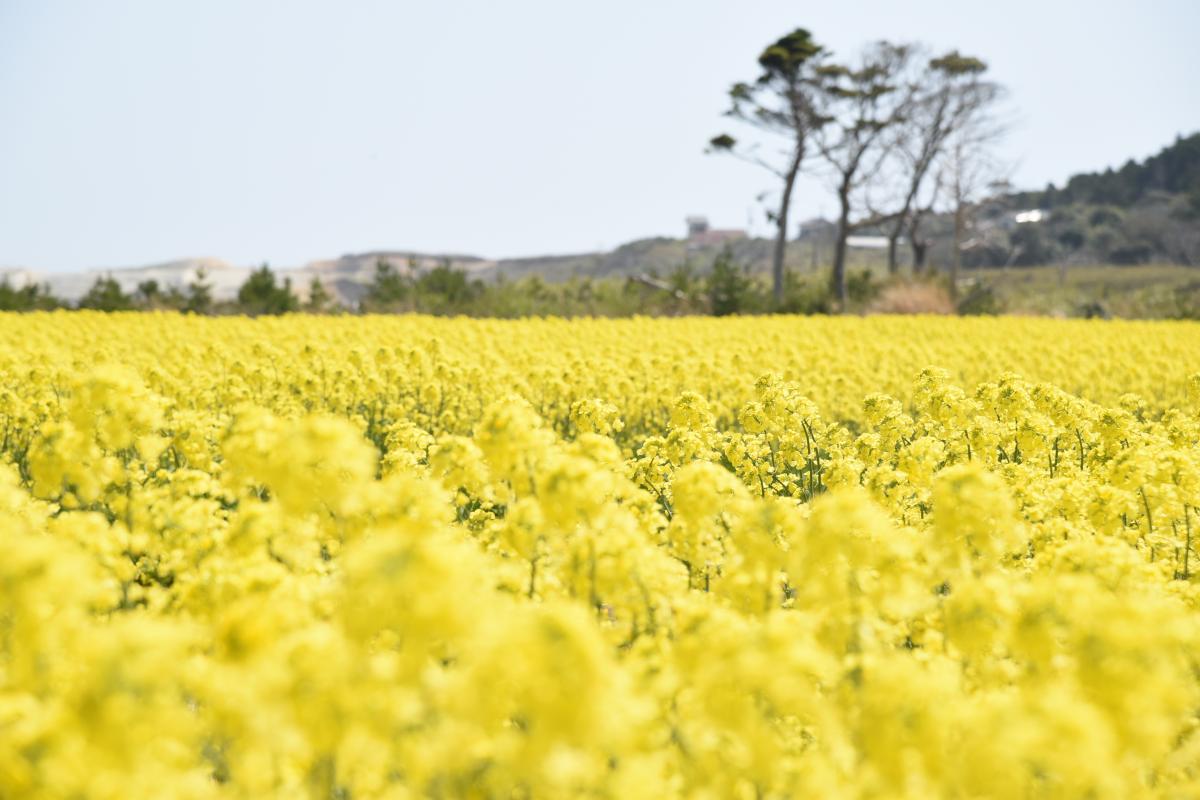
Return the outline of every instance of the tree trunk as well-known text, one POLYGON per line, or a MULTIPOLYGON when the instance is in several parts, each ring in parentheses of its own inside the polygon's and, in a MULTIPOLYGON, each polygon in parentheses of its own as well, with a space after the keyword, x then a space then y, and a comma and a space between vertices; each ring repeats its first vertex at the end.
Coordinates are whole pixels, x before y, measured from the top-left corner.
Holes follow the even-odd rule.
POLYGON ((913 271, 914 275, 920 275, 924 273, 926 269, 927 245, 923 240, 914 240, 911 244, 913 256, 913 271))
POLYGON ((907 223, 911 228, 916 226, 915 214, 911 213, 915 191, 911 191, 901 209, 898 213, 888 237, 888 273, 893 276, 899 272, 898 256, 898 241, 907 223))
POLYGON ((833 270, 831 276, 831 292, 837 299, 839 307, 839 312, 845 310, 847 299, 847 284, 846 267, 847 241, 849 233, 849 220, 850 210, 849 187, 845 182, 838 192, 840 207, 834 256, 833 270))
POLYGON ((928 242, 921 237, 920 230, 923 214, 920 209, 914 209, 909 216, 908 225, 908 233, 913 260, 912 271, 914 276, 922 275, 926 269, 928 242))
POLYGON ((785 182, 777 218, 777 232, 772 262, 773 294, 776 307, 782 307, 784 300, 784 267, 787 239, 790 201, 795 183, 803 158, 803 150, 798 148, 795 152, 785 177, 785 182))

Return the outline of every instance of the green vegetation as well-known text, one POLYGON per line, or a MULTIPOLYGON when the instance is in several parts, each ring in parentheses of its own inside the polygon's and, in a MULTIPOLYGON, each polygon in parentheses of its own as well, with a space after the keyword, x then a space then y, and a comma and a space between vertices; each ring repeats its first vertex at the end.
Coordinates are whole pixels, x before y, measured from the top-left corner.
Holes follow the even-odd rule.
POLYGON ((1031 266, 1062 263, 1085 264, 1148 265, 1162 262, 1200 267, 1200 132, 1176 142, 1141 163, 1130 160, 1118 170, 1075 175, 1060 189, 1052 185, 1041 191, 998 195, 978 204, 976 246, 964 254, 964 263, 977 266, 1031 266), (1037 223, 1011 225, 1015 213, 1032 207, 1045 210, 1037 223))
POLYGON ((1044 191, 1023 193, 1018 196, 1023 202, 1045 208, 1055 208, 1075 203, 1099 206, 1132 207, 1160 193, 1183 195, 1187 197, 1189 209, 1193 214, 1200 214, 1200 132, 1187 137, 1178 136, 1174 143, 1141 163, 1131 159, 1118 170, 1108 169, 1103 172, 1079 174, 1071 177, 1060 190, 1051 184, 1044 191))
POLYGON ((240 288, 237 295, 237 303, 239 311, 254 316, 263 315, 280 314, 299 310, 299 302, 292 290, 290 278, 285 280, 282 286, 277 285, 275 275, 265 263, 259 269, 255 270, 240 288))
POLYGON ((52 295, 47 287, 31 284, 16 289, 7 282, 0 282, 0 311, 20 311, 51 310, 60 306, 60 302, 52 295))
POLYGON ((132 310, 135 306, 133 298, 123 292, 118 282, 110 277, 102 277, 97 279, 93 285, 79 302, 79 308, 108 311, 132 310))
POLYGON ((1134 266, 1092 265, 1071 267, 1047 266, 991 270, 971 270, 966 282, 968 286, 986 287, 995 294, 997 311, 1019 314, 1084 317, 1200 319, 1200 271, 1180 265, 1159 264, 1134 266))
MULTIPOLYGON (((297 297, 287 279, 281 285, 269 268, 260 267, 247 278, 234 301, 215 302, 203 274, 182 292, 146 281, 127 294, 113 278, 99 278, 76 307, 98 310, 173 310, 185 313, 269 315, 287 313, 422 313, 431 315, 512 318, 539 316, 626 316, 737 315, 783 313, 830 314, 839 307, 829 281, 829 269, 789 267, 784 274, 784 301, 776 303, 768 272, 738 258, 732 245, 706 260, 685 259, 670 270, 629 277, 576 277, 552 282, 535 275, 484 282, 446 263, 426 271, 398 270, 380 260, 373 282, 355 310, 340 305, 320 280, 310 282, 306 298, 297 297)), ((1043 315, 1047 316, 1200 319, 1200 270, 1169 264, 1130 266, 1109 265, 966 268, 953 301, 945 275, 895 276, 882 259, 861 259, 847 276, 847 313, 931 313, 1043 315)), ((0 311, 29 311, 71 307, 38 285, 16 288, 0 281, 0 311)))

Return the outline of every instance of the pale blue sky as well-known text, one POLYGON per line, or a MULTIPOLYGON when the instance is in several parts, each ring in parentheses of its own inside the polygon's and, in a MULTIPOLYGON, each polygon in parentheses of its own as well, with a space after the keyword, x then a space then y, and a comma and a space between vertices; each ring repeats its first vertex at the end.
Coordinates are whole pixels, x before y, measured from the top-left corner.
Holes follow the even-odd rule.
MULTIPOLYGON (((312 259, 377 248, 467 252, 492 257, 589 250, 649 235, 680 235, 685 214, 706 213, 716 226, 768 228, 753 197, 772 183, 751 166, 702 154, 707 138, 730 126, 721 118, 728 84, 755 76, 755 58, 765 44, 796 26, 805 26, 836 52, 848 55, 869 39, 924 40, 939 50, 955 47, 983 57, 1010 91, 1016 126, 1002 148, 1017 184, 1032 187, 1155 152, 1180 134, 1200 130, 1200 2, 1189 0, 802 2, 686 0, 579 2, 560 0, 316 1, 216 0, 0 0, 0 265, 50 270, 133 265, 195 255, 290 266, 312 259)), ((824 187, 811 179, 797 189, 797 219, 834 210, 824 187)))

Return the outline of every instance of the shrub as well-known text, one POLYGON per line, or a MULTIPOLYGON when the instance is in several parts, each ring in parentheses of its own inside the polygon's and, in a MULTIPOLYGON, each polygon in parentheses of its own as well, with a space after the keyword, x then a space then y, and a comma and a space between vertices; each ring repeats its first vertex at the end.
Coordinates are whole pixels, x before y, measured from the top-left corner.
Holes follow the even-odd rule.
POLYGON ((1003 312, 1003 304, 993 288, 985 283, 974 282, 968 288, 965 294, 958 300, 957 307, 958 313, 964 315, 995 315, 1003 312))

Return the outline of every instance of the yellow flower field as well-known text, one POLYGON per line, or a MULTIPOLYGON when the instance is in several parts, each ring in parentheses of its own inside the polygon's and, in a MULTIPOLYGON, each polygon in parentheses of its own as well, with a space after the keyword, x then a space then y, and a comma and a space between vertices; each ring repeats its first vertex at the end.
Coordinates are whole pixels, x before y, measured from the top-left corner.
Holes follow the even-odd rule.
POLYGON ((1200 796, 1200 331, 1196 324, 952 318, 796 318, 473 321, 410 317, 210 318, 58 312, 0 318, 0 538, 0 798, 648 798, 1194 798, 1200 796))

